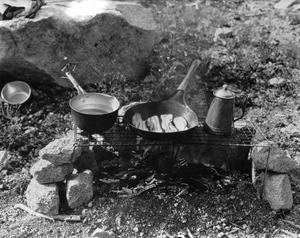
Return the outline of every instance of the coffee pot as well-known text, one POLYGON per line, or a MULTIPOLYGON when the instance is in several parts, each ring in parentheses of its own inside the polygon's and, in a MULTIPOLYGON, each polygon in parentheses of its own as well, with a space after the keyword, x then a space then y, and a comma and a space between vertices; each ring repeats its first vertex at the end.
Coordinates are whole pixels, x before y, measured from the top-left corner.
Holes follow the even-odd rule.
POLYGON ((209 107, 207 115, 203 126, 206 131, 218 135, 222 135, 227 136, 231 135, 234 127, 234 122, 240 119, 244 116, 247 99, 246 97, 242 108, 242 115, 236 118, 234 118, 235 99, 237 95, 230 87, 229 85, 225 84, 221 88, 214 91, 213 93, 215 97, 213 99, 209 107))

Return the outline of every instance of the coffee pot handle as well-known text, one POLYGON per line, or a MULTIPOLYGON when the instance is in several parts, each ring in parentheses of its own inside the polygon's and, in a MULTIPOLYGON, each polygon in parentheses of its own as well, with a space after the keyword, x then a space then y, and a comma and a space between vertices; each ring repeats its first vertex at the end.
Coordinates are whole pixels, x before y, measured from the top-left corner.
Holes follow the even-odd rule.
POLYGON ((234 120, 234 122, 240 119, 242 119, 245 114, 246 107, 247 105, 247 100, 248 98, 247 93, 246 95, 242 95, 239 97, 244 97, 245 98, 243 104, 242 108, 241 106, 242 111, 242 115, 236 118, 234 118, 233 122, 234 120))

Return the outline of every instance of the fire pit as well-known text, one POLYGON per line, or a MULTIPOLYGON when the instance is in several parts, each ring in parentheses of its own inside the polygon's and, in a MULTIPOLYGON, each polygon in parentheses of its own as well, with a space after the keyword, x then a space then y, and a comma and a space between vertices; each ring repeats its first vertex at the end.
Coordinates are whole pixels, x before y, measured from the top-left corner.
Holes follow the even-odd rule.
MULTIPOLYGON (((248 155, 251 148, 257 146, 259 141, 267 140, 257 125, 250 121, 242 121, 236 122, 234 131, 231 136, 219 136, 207 133, 203 128, 203 118, 195 129, 188 135, 171 140, 151 140, 143 138, 131 131, 127 124, 125 124, 120 116, 114 126, 102 134, 88 134, 74 125, 74 131, 61 140, 51 143, 42 150, 39 161, 31 167, 31 172, 33 178, 26 192, 29 207, 36 211, 48 214, 58 214, 60 200, 57 183, 66 181, 66 196, 69 207, 74 208, 91 201, 93 194, 93 186, 99 185, 117 183, 122 187, 114 191, 124 196, 135 196, 162 184, 168 185, 169 177, 175 176, 173 172, 189 164, 201 164, 202 167, 224 169, 238 167, 243 168, 245 162, 249 164, 248 155), (120 166, 126 156, 131 160, 136 160, 137 164, 120 172, 120 166), (111 163, 116 164, 116 171, 111 176, 105 173, 105 169, 110 167, 111 163), (146 162, 158 161, 158 170, 153 174, 153 168, 146 163, 146 167, 142 164, 146 162), (161 173, 166 175, 165 180, 156 178, 155 174, 161 173), (51 200, 46 207, 41 203, 46 197, 51 200), (125 181, 132 185, 122 185, 125 181), (114 157, 115 153, 123 156, 114 157), (246 161, 239 161, 244 157, 246 161), (102 172, 99 174, 100 167, 102 172)), ((192 179, 188 179, 186 182, 198 182, 192 179)), ((198 175, 204 171, 195 171, 198 175)), ((187 169, 187 173, 190 178, 190 173, 187 169)), ((205 183, 200 185, 205 188, 205 183)))

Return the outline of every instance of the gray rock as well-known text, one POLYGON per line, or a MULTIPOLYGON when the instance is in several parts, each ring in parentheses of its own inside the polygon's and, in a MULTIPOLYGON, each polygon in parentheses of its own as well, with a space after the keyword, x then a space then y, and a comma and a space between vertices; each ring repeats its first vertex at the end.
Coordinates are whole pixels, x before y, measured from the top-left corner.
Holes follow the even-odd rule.
POLYGON ((76 69, 73 73, 75 78, 82 84, 93 82, 99 82, 105 77, 110 78, 110 74, 116 75, 121 74, 129 78, 137 80, 146 74, 147 60, 156 39, 156 24, 149 9, 145 8, 141 4, 116 1, 81 1, 71 0, 58 5, 56 1, 50 2, 38 11, 34 19, 30 19, 22 17, 8 21, 2 21, 0 29, 0 75, 7 74, 31 84, 38 80, 42 83, 57 83, 63 86, 71 86, 67 79, 60 78, 64 75, 61 71, 67 61, 78 62, 76 69))
POLYGON ((258 146, 254 148, 252 154, 252 158, 255 169, 259 171, 261 170, 265 170, 267 162, 268 157, 269 155, 268 167, 268 171, 270 171, 280 173, 288 173, 294 169, 296 165, 296 161, 292 159, 289 155, 276 146, 271 146, 271 150, 269 146, 263 146, 267 142, 261 142, 258 146))
POLYGON ((41 159, 33 165, 30 170, 31 175, 41 184, 52 183, 63 181, 71 174, 73 170, 73 166, 71 163, 59 165, 60 166, 56 166, 47 160, 41 159))
POLYGON ((73 174, 69 179, 67 182, 66 193, 66 195, 69 207, 73 208, 86 204, 92 199, 93 195, 93 175, 91 171, 87 170, 79 174, 73 174))
POLYGON ((73 131, 69 131, 63 138, 57 139, 51 142, 46 146, 40 150, 39 155, 41 159, 44 159, 49 161, 55 165, 57 166, 60 165, 72 162, 80 155, 82 151, 82 147, 74 147, 74 133, 73 131))
POLYGON ((36 212, 37 212, 50 215, 55 215, 59 213, 59 206, 60 202, 59 197, 58 185, 54 183, 55 184, 41 184, 34 179, 32 179, 29 184, 25 193, 27 204, 30 208, 36 212))
POLYGON ((270 205, 271 208, 276 211, 287 210, 291 210, 291 209, 293 205, 293 198, 292 194, 291 185, 288 175, 284 174, 267 173, 265 180, 265 185, 263 189, 263 199, 267 200, 270 205))
POLYGON ((278 86, 283 85, 286 81, 286 79, 279 77, 275 77, 270 79, 269 79, 268 83, 270 84, 268 85, 274 86, 278 86))
POLYGON ((95 232, 93 232, 91 237, 104 238, 115 238, 116 236, 113 231, 107 231, 99 228, 95 228, 97 229, 93 231, 95 232))

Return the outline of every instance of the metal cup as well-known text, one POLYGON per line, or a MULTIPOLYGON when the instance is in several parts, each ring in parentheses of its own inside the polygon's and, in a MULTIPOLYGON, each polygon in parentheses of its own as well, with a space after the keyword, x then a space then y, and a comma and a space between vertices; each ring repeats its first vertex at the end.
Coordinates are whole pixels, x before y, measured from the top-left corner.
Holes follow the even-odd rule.
POLYGON ((1 96, 0 100, 2 115, 8 119, 11 117, 11 107, 17 107, 17 109, 30 98, 31 94, 31 90, 30 86, 26 83, 22 81, 15 81, 8 83, 2 88, 1 92, 1 96))
POLYGON ((31 94, 31 90, 30 86, 26 83, 22 81, 12 81, 14 82, 7 83, 3 88, 1 91, 1 96, 4 101, 9 104, 14 105, 20 105, 27 101, 29 98, 31 94))

